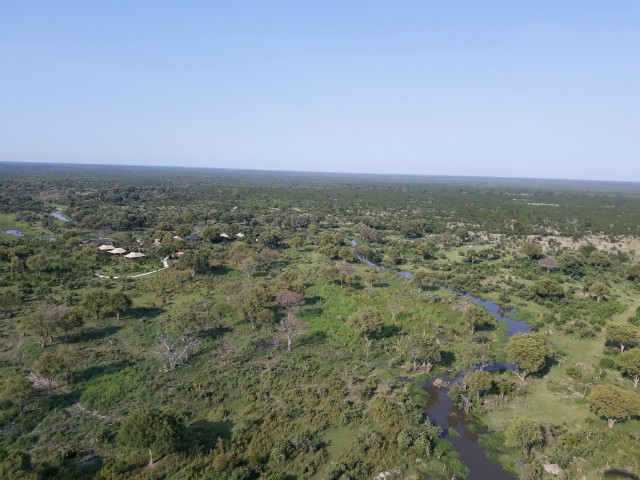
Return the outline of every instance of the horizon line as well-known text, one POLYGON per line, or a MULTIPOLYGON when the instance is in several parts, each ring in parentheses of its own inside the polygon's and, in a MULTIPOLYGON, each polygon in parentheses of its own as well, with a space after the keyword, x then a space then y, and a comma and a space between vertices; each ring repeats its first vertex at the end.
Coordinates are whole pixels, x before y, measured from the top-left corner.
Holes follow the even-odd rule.
POLYGON ((412 177, 443 178, 460 178, 481 180, 486 179, 513 180, 535 180, 565 182, 589 182, 631 184, 640 184, 640 180, 585 179, 577 178, 537 177, 529 177, 470 175, 442 174, 410 173, 366 172, 340 171, 300 170, 290 170, 261 168, 219 167, 183 165, 160 165, 117 163, 89 163, 45 161, 32 161, 0 160, 0 164, 35 165, 52 165, 86 167, 122 167, 152 169, 211 170, 235 171, 242 172, 287 173, 314 174, 334 175, 367 176, 412 177))

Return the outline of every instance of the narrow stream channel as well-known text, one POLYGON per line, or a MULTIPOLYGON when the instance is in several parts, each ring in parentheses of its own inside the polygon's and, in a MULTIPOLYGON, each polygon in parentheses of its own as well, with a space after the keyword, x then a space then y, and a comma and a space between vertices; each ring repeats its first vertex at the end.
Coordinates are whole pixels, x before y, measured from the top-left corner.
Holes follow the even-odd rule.
MULTIPOLYGON (((432 423, 442 428, 444 438, 452 444, 458 453, 460 460, 470 470, 467 480, 515 480, 514 476, 503 469, 501 465, 490 461, 479 443, 479 434, 469 431, 468 427, 470 423, 469 419, 462 409, 456 406, 448 394, 449 387, 434 387, 434 381, 439 378, 448 384, 456 382, 459 377, 454 377, 444 374, 424 382, 421 386, 429 393, 425 409, 425 413, 432 423), (456 436, 449 435, 450 428, 456 431, 456 436)), ((499 321, 506 323, 508 329, 507 338, 519 333, 526 333, 531 331, 530 326, 524 321, 515 320, 509 317, 515 311, 503 312, 499 305, 489 300, 482 300, 467 293, 455 292, 457 295, 466 297, 485 308, 499 321)), ((359 261, 375 268, 394 271, 403 278, 413 278, 413 273, 398 270, 382 265, 378 265, 356 254, 359 261)), ((514 366, 505 362, 499 362, 482 368, 487 371, 496 371, 504 369, 513 369, 514 366)), ((358 243, 354 240, 350 240, 351 246, 355 248, 358 243)))

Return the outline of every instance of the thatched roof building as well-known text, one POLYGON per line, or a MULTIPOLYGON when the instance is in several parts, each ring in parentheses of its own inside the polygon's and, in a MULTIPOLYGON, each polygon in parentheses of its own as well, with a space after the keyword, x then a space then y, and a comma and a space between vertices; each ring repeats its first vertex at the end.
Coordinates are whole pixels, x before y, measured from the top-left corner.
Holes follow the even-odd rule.
POLYGON ((114 249, 115 248, 113 245, 109 244, 107 245, 103 245, 99 246, 99 250, 102 251, 110 251, 114 249))
POLYGON ((122 248, 115 248, 109 251, 110 254, 119 255, 126 253, 126 250, 122 248))
POLYGON ((130 259, 138 259, 146 256, 143 253, 139 252, 131 252, 123 257, 130 259))

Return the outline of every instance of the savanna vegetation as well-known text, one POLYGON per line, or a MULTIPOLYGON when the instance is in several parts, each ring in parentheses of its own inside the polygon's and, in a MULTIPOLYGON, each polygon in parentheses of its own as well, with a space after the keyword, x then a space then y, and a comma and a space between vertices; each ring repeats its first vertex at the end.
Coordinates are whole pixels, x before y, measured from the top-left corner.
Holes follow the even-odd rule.
POLYGON ((112 479, 116 478, 227 479, 462 479, 471 474, 443 431, 430 422, 423 383, 446 373, 456 380, 446 387, 490 458, 520 479, 565 478, 636 478, 640 471, 640 184, 613 183, 282 173, 1 163, 0 168, 0 232, 0 263, 0 478, 112 479), (533 330, 510 336, 506 324, 458 291, 492 301, 533 330), (133 260, 99 249, 105 245, 145 255, 133 260), (482 369, 501 361, 504 368, 482 369))

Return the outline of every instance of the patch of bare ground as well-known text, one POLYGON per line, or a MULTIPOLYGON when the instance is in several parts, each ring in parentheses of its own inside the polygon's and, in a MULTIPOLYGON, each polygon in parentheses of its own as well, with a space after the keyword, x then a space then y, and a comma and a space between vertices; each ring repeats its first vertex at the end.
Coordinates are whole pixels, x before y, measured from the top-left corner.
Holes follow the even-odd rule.
POLYGON ((570 237, 559 236, 545 237, 540 237, 533 235, 529 235, 526 239, 539 241, 542 245, 544 250, 550 249, 553 245, 572 250, 576 250, 585 245, 592 244, 599 250, 607 252, 613 252, 617 251, 622 252, 634 257, 640 254, 640 237, 634 236, 617 237, 613 242, 608 236, 591 235, 576 240, 570 237))
POLYGON ((114 416, 104 415, 96 411, 90 410, 85 407, 79 402, 75 402, 70 406, 65 409, 65 412, 71 415, 85 414, 101 420, 108 420, 110 421, 118 419, 114 416))
POLYGON ((54 381, 49 382, 49 380, 42 378, 38 376, 35 373, 31 372, 27 376, 27 378, 31 383, 33 387, 39 390, 53 390, 57 389, 65 384, 63 381, 58 382, 54 381))

